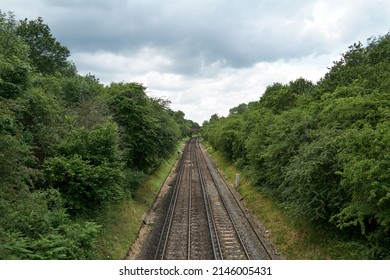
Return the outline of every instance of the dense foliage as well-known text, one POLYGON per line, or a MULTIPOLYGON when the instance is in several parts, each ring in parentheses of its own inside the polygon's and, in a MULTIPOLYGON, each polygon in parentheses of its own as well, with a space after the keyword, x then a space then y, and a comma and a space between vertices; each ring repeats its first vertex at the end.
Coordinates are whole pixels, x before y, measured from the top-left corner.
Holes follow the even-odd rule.
POLYGON ((213 147, 235 162, 250 175, 259 188, 279 201, 283 207, 296 217, 311 220, 313 224, 323 226, 364 244, 366 258, 390 258, 390 76, 390 33, 382 37, 369 39, 366 46, 355 44, 330 68, 328 73, 316 84, 301 78, 284 85, 279 83, 268 86, 259 101, 241 105, 231 109, 228 117, 219 117, 215 115, 208 121, 204 123, 203 135, 213 147))
POLYGON ((134 191, 151 171, 174 151, 178 140, 185 135, 194 123, 184 118, 184 113, 171 111, 168 101, 148 97, 144 86, 137 83, 113 83, 109 86, 104 86, 92 75, 80 76, 72 63, 68 61, 71 52, 55 39, 41 18, 34 21, 16 21, 12 13, 0 14, 0 214, 0 259, 86 259, 95 257, 96 239, 100 226, 94 221, 98 211, 108 204, 132 195, 134 191))

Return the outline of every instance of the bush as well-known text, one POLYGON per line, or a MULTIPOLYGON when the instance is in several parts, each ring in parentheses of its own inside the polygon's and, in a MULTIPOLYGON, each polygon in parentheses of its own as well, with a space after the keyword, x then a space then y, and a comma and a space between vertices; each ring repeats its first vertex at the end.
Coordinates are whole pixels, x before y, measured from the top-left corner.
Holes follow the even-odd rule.
POLYGON ((78 223, 71 220, 62 205, 62 199, 60 193, 52 188, 45 191, 37 191, 30 193, 27 191, 19 193, 18 200, 12 202, 6 198, 7 195, 3 193, 0 197, 0 210, 2 214, 0 218, 0 259, 89 259, 94 257, 95 245, 97 234, 99 230, 99 226, 95 223, 91 222, 82 222, 78 223))
POLYGON ((374 258, 388 258, 390 254, 389 247, 390 237, 390 137, 390 104, 389 100, 390 68, 390 33, 382 37, 370 39, 366 48, 360 42, 350 47, 340 60, 336 62, 324 78, 315 85, 303 79, 299 79, 286 85, 276 83, 268 87, 258 102, 246 107, 245 113, 231 115, 226 118, 220 118, 213 116, 203 129, 203 133, 213 147, 249 170, 255 183, 282 204, 288 212, 298 218, 311 220, 314 225, 327 227, 349 238, 354 237, 357 243, 367 244, 364 255, 374 258), (235 143, 244 143, 240 150, 244 155, 238 159, 235 155, 235 143), (241 122, 240 126, 232 125, 241 122))
POLYGON ((120 160, 120 154, 118 144, 118 135, 117 126, 111 122, 107 122, 90 130, 82 128, 78 129, 74 128, 58 145, 58 156, 46 159, 44 169, 47 182, 48 185, 59 190, 63 195, 65 199, 65 204, 69 211, 73 215, 93 215, 104 203, 122 198, 124 190, 121 184, 124 178, 123 165, 120 160))

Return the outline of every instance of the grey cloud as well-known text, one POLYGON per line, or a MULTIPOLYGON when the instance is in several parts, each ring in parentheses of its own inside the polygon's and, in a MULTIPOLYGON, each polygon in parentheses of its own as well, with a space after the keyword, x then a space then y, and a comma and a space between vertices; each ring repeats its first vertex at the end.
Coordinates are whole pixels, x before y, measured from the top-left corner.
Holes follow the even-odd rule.
POLYGON ((99 0, 65 0, 67 1, 61 0, 43 0, 43 3, 48 7, 62 8, 71 9, 82 9, 89 8, 105 10, 120 6, 126 4, 126 0, 117 0, 113 1, 99 0))
MULTIPOLYGON (((189 72, 196 71, 202 63, 211 64, 222 60, 226 65, 237 68, 249 67, 259 61, 273 61, 279 59, 306 55, 307 48, 302 49, 301 42, 296 40, 293 35, 300 26, 293 26, 293 30, 283 29, 283 25, 275 20, 271 20, 273 14, 269 15, 270 10, 283 10, 281 5, 271 5, 269 1, 197 1, 193 2, 183 1, 158 2, 154 1, 129 1, 120 8, 111 7, 104 10, 93 9, 87 5, 92 1, 77 1, 73 0, 66 4, 66 9, 58 10, 58 14, 53 14, 51 18, 58 35, 73 51, 89 51, 108 50, 114 52, 137 52, 140 48, 147 46, 160 49, 161 52, 178 62, 173 66, 173 70, 189 72)), ((314 48, 322 43, 315 38, 307 38, 306 45, 314 48)), ((63 8, 64 1, 47 1, 63 8)), ((294 9, 298 9, 299 5, 294 2, 294 9)), ((283 12, 288 18, 288 12, 283 12)))
MULTIPOLYGON (((315 29, 306 33, 302 32, 305 23, 313 19, 312 9, 318 1, 300 0, 296 1, 250 0, 177 1, 129 0, 110 1, 102 0, 42 0, 46 6, 41 15, 48 22, 57 38, 73 52, 93 52, 104 51, 129 55, 137 54, 143 47, 153 48, 174 62, 157 70, 186 74, 199 74, 205 65, 219 64, 227 67, 240 68, 250 67, 259 62, 295 59, 311 55, 319 55, 331 52, 338 39, 324 38, 323 34, 315 29)), ((370 0, 375 2, 368 10, 365 4, 361 9, 359 17, 353 15, 344 19, 339 29, 343 37, 354 39, 363 27, 366 31, 380 21, 388 21, 389 4, 383 0, 370 0), (374 20, 370 14, 376 15, 374 20)), ((357 0, 348 3, 353 8, 359 9, 357 0)), ((335 6, 335 1, 322 1, 335 6)))
POLYGON ((257 100, 266 87, 274 82, 287 82, 302 76, 317 81, 326 71, 326 67, 351 44, 360 40, 364 42, 370 35, 383 35, 389 31, 390 21, 390 2, 386 0, 253 0, 120 0, 1 0, 1 11, 14 11, 16 17, 33 19, 41 16, 50 27, 54 36, 69 49, 80 73, 84 74, 91 72, 107 84, 113 81, 135 81, 144 83, 153 95, 170 97, 173 108, 183 110, 188 118, 201 122, 214 113, 227 114, 229 109, 240 103, 257 100))

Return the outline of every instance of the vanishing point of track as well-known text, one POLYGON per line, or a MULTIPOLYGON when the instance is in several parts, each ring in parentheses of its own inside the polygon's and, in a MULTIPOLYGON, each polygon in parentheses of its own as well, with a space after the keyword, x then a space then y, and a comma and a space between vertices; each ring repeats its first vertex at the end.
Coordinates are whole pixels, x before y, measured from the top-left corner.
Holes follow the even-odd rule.
POLYGON ((154 257, 156 259, 186 260, 215 259, 237 259, 241 260, 250 259, 271 259, 271 255, 263 244, 261 238, 253 224, 246 214, 235 195, 214 167, 197 138, 192 138, 186 145, 179 161, 175 182, 173 189, 172 196, 154 257))

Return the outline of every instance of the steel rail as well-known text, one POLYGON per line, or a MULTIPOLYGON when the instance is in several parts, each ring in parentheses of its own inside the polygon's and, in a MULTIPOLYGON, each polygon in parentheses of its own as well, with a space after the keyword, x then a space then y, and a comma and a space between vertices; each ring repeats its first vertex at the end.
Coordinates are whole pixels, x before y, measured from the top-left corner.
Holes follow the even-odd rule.
POLYGON ((164 259, 165 252, 168 240, 174 214, 176 206, 177 200, 178 195, 183 175, 185 163, 184 160, 188 150, 188 144, 187 144, 181 156, 179 171, 177 174, 174 186, 173 194, 170 203, 161 233, 160 237, 155 254, 154 259, 158 259, 159 252, 162 245, 162 251, 160 259, 164 259), (165 240, 164 238, 165 235, 165 240))
MULTIPOLYGON (((236 195, 231 188, 227 187, 228 190, 231 194, 233 197, 236 204, 239 208, 253 231, 262 247, 269 258, 271 260, 273 259, 270 252, 264 244, 259 233, 258 232, 252 221, 250 220, 238 199, 236 195)), ((226 186, 228 186, 228 184, 225 179, 224 176, 222 176, 218 170, 219 169, 214 168, 218 173, 221 176, 219 176, 224 182, 226 186)), ((211 169, 210 164, 211 164, 207 159, 206 161, 207 166, 208 164, 209 169, 211 169)), ((203 154, 205 159, 206 159, 206 156, 204 155, 203 148, 201 148, 203 154)), ((213 175, 213 179, 214 181, 214 177, 213 175)))
MULTIPOLYGON (((219 241, 218 234, 216 230, 216 226, 214 218, 213 219, 211 204, 209 200, 203 173, 199 161, 199 155, 198 157, 199 152, 195 148, 195 155, 197 168, 199 176, 199 179, 205 203, 204 203, 206 211, 207 221, 209 231, 211 239, 214 259, 223 259, 223 256, 220 243, 219 241)), ((198 138, 195 143, 198 144, 199 140, 198 138)))
POLYGON ((214 175, 211 171, 211 169, 208 163, 202 150, 201 149, 201 154, 204 161, 206 163, 207 169, 211 176, 213 182, 216 188, 222 203, 231 222, 233 226, 234 231, 237 236, 239 242, 244 252, 247 259, 248 259, 249 261, 250 257, 247 250, 245 245, 236 226, 233 218, 231 215, 229 210, 227 206, 224 198, 221 192, 220 187, 214 175))
MULTIPOLYGON (((187 244, 187 259, 190 260, 191 258, 191 226, 192 200, 192 170, 193 169, 189 168, 189 189, 188 208, 188 225, 187 244)), ((190 151, 190 162, 191 160, 191 155, 192 155, 190 151)))

